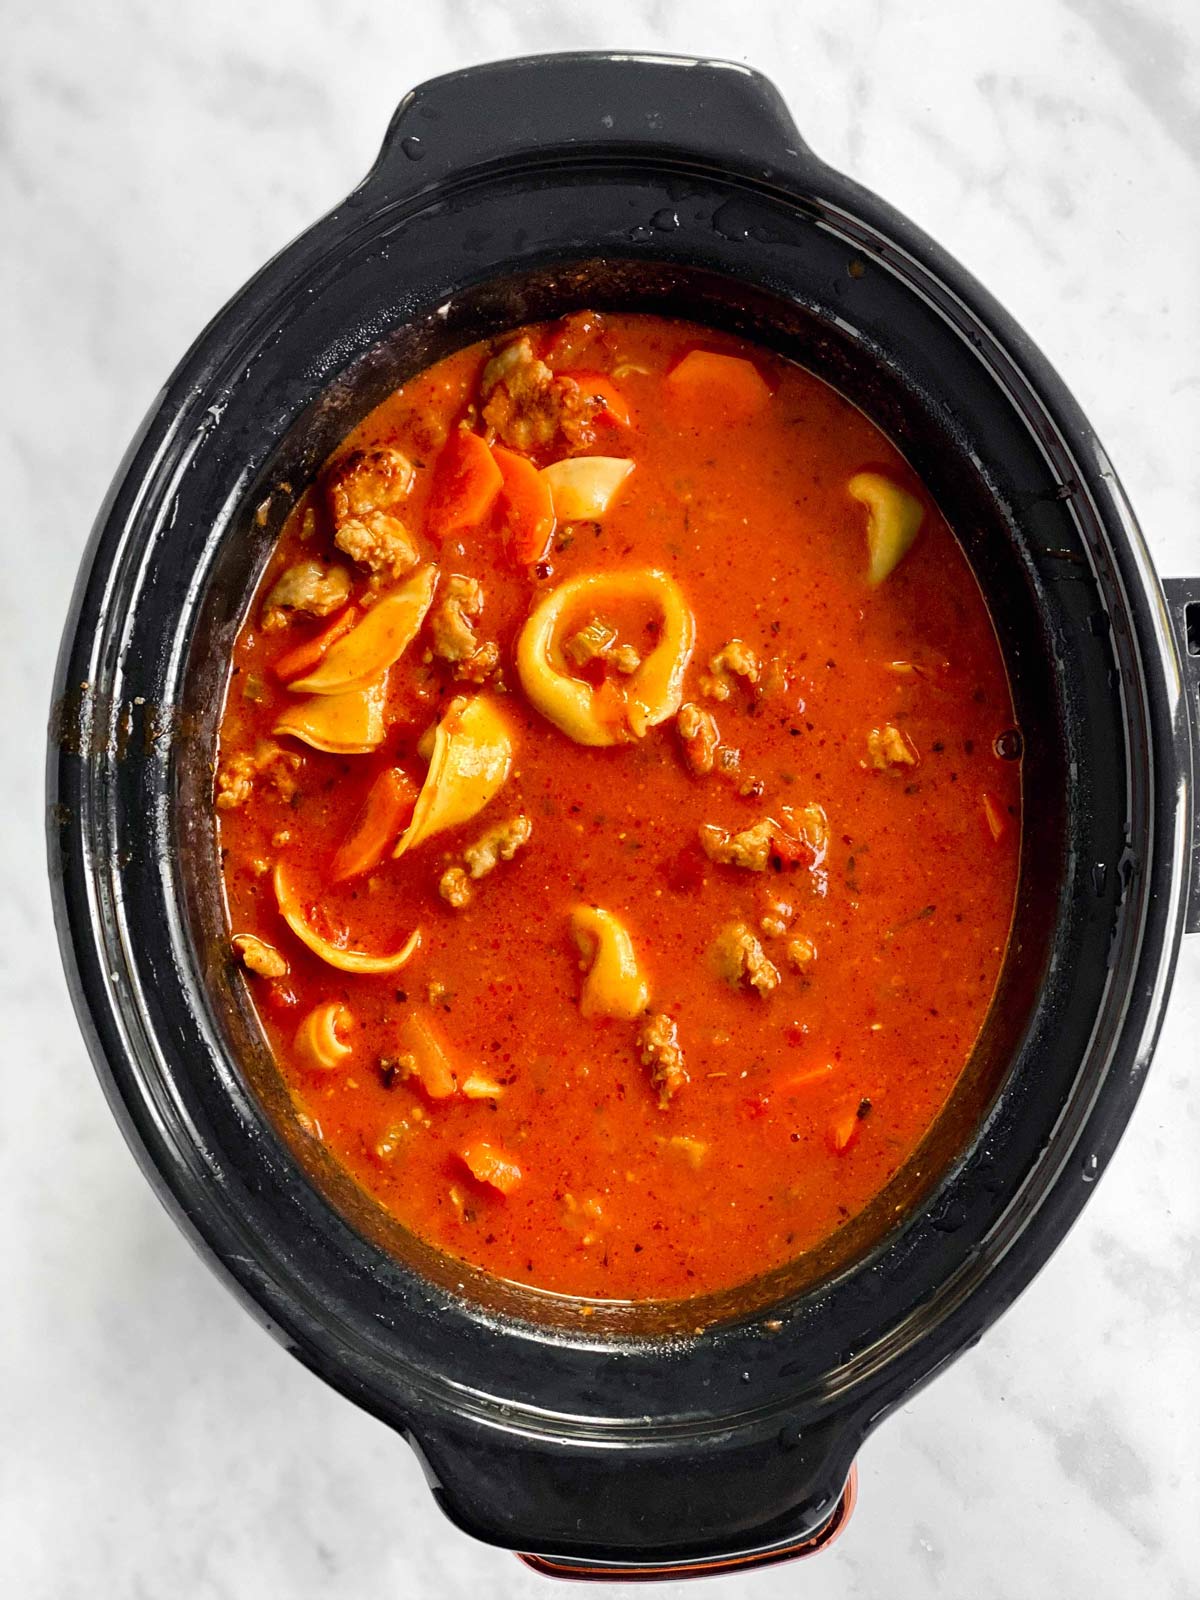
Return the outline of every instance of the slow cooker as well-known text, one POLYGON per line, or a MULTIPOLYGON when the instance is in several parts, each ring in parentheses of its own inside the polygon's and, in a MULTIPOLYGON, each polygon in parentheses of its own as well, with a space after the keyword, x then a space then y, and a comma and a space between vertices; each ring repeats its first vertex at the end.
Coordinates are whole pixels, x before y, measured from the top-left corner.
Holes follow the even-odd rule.
POLYGON ((243 1302, 302 1361, 413 1444, 441 1506, 466 1531, 566 1575, 658 1576, 764 1562, 821 1547, 846 1520, 853 1457, 870 1429, 983 1333, 1047 1260, 1103 1172, 1149 1068, 1182 933, 1200 927, 1196 744, 1200 719, 1200 578, 1159 581, 1108 458, 1060 378, 986 292, 912 224, 813 156, 768 81, 737 64, 624 55, 557 55, 478 67, 429 82, 404 98, 369 176, 341 205, 265 266, 201 334, 152 408, 102 508, 74 595, 58 668, 49 747, 48 852, 60 943, 78 1016, 110 1102, 143 1168, 180 1225, 243 1302), (284 515, 339 438, 404 377, 468 341, 587 305, 674 313, 758 339, 839 388, 899 444, 954 526, 988 600, 1008 665, 1024 746, 1024 847, 1013 937, 987 1027, 956 1093, 912 1162, 830 1251, 718 1298, 667 1305, 600 1305, 591 1319, 438 1255, 388 1220, 300 1130, 226 951, 211 797, 215 734, 233 636, 284 515))

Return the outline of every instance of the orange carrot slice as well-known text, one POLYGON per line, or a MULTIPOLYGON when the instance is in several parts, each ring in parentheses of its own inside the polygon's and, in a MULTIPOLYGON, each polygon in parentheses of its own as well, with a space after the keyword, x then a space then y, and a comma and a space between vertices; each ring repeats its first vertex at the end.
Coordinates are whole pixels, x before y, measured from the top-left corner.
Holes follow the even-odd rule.
POLYGON ((676 408, 697 425, 717 426, 746 421, 761 412, 770 401, 772 392, 754 364, 746 359, 702 350, 693 350, 667 375, 665 387, 676 408))
POLYGON ((447 1099, 458 1091, 458 1082, 448 1051, 439 1033, 425 1017, 415 1013, 402 1020, 398 1035, 401 1048, 411 1059, 412 1074, 430 1098, 437 1100, 447 1099))
POLYGON ((619 426, 628 427, 631 419, 627 402, 615 384, 603 373, 590 370, 565 371, 562 376, 570 379, 578 385, 585 398, 598 398, 604 407, 597 417, 597 421, 608 421, 619 426))
POLYGON ((460 1153, 461 1158, 476 1181, 490 1185, 504 1195, 511 1193, 521 1181, 522 1172, 515 1160, 499 1147, 479 1139, 464 1147, 460 1153))
POLYGON ((350 605, 338 615, 331 624, 320 633, 302 642, 280 656, 274 664, 274 672, 281 681, 286 682, 296 678, 313 669, 322 659, 332 645, 355 625, 359 616, 357 608, 350 605))
POLYGON ((387 768, 376 778, 359 813, 346 838, 334 856, 332 867, 332 881, 339 882, 369 871, 381 862, 411 817, 419 788, 401 768, 387 768))
POLYGON ((443 540, 483 521, 504 484, 501 472, 484 438, 460 427, 444 446, 437 460, 426 520, 426 531, 436 540, 443 540))
POLYGON ((555 532, 554 504, 550 484, 527 458, 500 447, 493 447, 492 455, 504 481, 500 496, 501 519, 510 556, 518 565, 531 565, 543 560, 555 532))

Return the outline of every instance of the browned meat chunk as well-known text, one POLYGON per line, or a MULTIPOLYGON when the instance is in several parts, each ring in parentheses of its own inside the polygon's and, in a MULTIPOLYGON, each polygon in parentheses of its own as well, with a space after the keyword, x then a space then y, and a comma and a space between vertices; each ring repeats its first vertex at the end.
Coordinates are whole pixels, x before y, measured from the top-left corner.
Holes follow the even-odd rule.
POLYGON ((581 629, 566 640, 562 652, 575 667, 585 667, 598 660, 625 675, 630 675, 639 669, 642 659, 640 654, 632 644, 618 644, 617 629, 595 616, 581 629))
POLYGON ((713 772, 721 737, 713 713, 689 701, 682 706, 677 716, 677 728, 685 760, 693 775, 703 776, 713 772))
POLYGON ((494 870, 499 862, 512 860, 518 850, 527 845, 532 833, 532 825, 527 815, 519 814, 506 822, 497 824, 484 832, 477 841, 464 851, 464 860, 472 880, 478 880, 494 870))
POLYGON ((255 935, 243 934, 232 938, 233 948, 249 971, 268 978, 276 978, 286 976, 290 970, 287 960, 278 950, 255 935))
POLYGON ((270 632, 286 625, 290 614, 300 613, 315 617, 323 617, 341 608, 348 601, 350 590, 350 576, 342 566, 327 567, 317 559, 308 559, 297 563, 285 570, 271 588, 263 602, 262 627, 270 632))
POLYGON ((497 824, 485 831, 463 854, 464 866, 452 865, 445 870, 439 882, 439 892, 443 900, 456 909, 460 909, 470 903, 473 895, 473 884, 493 871, 501 861, 510 861, 530 839, 533 830, 530 820, 525 814, 519 814, 506 822, 497 824))
POLYGON ((452 574, 443 584, 436 604, 430 613, 428 625, 434 655, 453 664, 455 676, 480 683, 495 670, 499 660, 498 646, 493 642, 480 643, 475 629, 484 606, 484 590, 478 579, 452 574))
POLYGON ((439 883, 439 893, 442 899, 454 909, 461 909, 471 902, 472 890, 466 873, 461 866, 451 866, 443 873, 439 883))
POLYGON ((560 442, 570 449, 586 448, 594 442, 594 421, 604 402, 597 397, 586 395, 572 378, 554 372, 535 355, 529 338, 524 336, 503 347, 486 365, 481 378, 482 416, 485 424, 508 447, 526 453, 560 442))
POLYGON ((885 724, 883 728, 872 728, 868 734, 867 743, 869 756, 874 767, 881 770, 896 766, 912 766, 917 764, 917 752, 908 736, 893 725, 885 724))
POLYGON ((745 923, 735 922, 727 925, 721 930, 713 948, 714 961, 719 975, 733 988, 749 987, 764 996, 779 986, 781 979, 779 971, 766 955, 761 942, 745 923))
POLYGON ((701 691, 706 697, 722 701, 730 700, 733 690, 733 677, 740 677, 752 686, 758 682, 762 667, 756 652, 739 639, 731 639, 709 662, 709 673, 700 678, 701 691))
POLYGON ((672 1098, 689 1080, 682 1049, 679 1043, 676 1023, 664 1013, 655 1013, 645 1020, 639 1033, 639 1050, 642 1064, 651 1069, 650 1077, 652 1086, 658 1091, 659 1109, 666 1109, 672 1098))
POLYGON ((779 823, 768 817, 753 826, 733 834, 710 823, 700 828, 700 841, 708 857, 719 864, 728 865, 755 872, 765 872, 769 863, 775 839, 784 831, 779 823))
POLYGON ((702 825, 699 831, 701 845, 712 861, 754 872, 781 871, 799 866, 808 867, 819 866, 827 847, 828 826, 824 811, 819 805, 811 804, 797 810, 787 807, 781 808, 782 822, 768 817, 744 830, 732 832, 711 824, 702 825))
POLYGON ((353 560, 373 572, 401 576, 415 566, 419 558, 418 549, 395 509, 409 495, 414 477, 413 465, 397 450, 382 447, 374 450, 353 452, 335 467, 328 484, 329 506, 335 529, 335 544, 353 560))
POLYGON ((296 790, 296 773, 304 761, 299 753, 285 750, 271 741, 259 740, 252 752, 239 753, 222 766, 217 775, 215 804, 222 810, 239 808, 248 799, 258 778, 264 777, 284 801, 291 800, 296 790))

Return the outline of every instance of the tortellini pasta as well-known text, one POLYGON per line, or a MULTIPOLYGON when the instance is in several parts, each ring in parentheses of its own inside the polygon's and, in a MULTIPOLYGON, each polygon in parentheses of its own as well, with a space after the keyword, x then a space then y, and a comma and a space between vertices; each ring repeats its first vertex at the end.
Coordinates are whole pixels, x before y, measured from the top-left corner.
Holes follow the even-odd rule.
POLYGON ((398 951, 384 955, 376 955, 339 945, 317 933, 306 917, 301 903, 287 879, 282 861, 275 868, 273 883, 279 910, 292 932, 315 954, 330 965, 341 971, 360 974, 377 974, 394 972, 404 966, 416 952, 421 942, 420 928, 416 929, 398 951))
POLYGON ((614 745, 642 737, 648 728, 673 717, 682 703, 683 681, 695 642, 695 621, 681 589, 669 575, 654 568, 583 574, 565 581, 535 604, 517 643, 517 668, 525 694, 542 714, 577 743, 592 746, 614 745), (563 647, 575 620, 582 612, 596 613, 616 607, 650 603, 661 623, 656 645, 619 687, 608 679, 599 686, 573 675, 563 647))
POLYGON ((334 642, 315 669, 289 686, 296 691, 329 696, 364 688, 380 678, 400 657, 417 636, 432 601, 437 578, 437 568, 431 564, 420 569, 394 593, 377 602, 350 631, 334 642))
POLYGON ((300 1059, 311 1068, 323 1071, 335 1070, 352 1054, 352 1048, 340 1035, 339 1030, 348 1030, 352 1020, 350 1011, 343 1003, 333 1001, 320 1004, 308 1013, 300 1025, 295 1038, 295 1048, 300 1059))
POLYGON ((570 913, 571 931, 582 956, 590 963, 580 994, 580 1011, 584 1017, 611 1017, 631 1021, 645 1010, 649 1000, 649 986, 640 969, 630 934, 622 922, 610 911, 592 905, 578 905, 570 913))
POLYGON ((371 752, 383 741, 385 730, 386 674, 363 687, 336 694, 318 694, 308 697, 286 710, 272 730, 277 735, 290 734, 318 750, 335 754, 362 754, 371 752))
POLYGON ((918 500, 891 480, 877 473, 861 472, 850 479, 847 488, 852 497, 867 506, 868 581, 873 587, 884 581, 908 552, 918 535, 924 519, 924 508, 918 500))
POLYGON ((410 824, 395 847, 394 856, 401 856, 431 836, 467 822, 483 810, 505 784, 511 770, 513 743, 508 721, 493 698, 482 694, 453 700, 434 730, 427 774, 414 808, 410 824))

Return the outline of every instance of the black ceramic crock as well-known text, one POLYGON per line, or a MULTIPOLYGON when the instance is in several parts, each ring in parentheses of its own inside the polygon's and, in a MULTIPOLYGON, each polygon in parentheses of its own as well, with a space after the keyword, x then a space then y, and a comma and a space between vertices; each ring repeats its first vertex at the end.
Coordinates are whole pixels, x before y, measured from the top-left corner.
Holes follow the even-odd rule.
POLYGON ((989 296, 914 226, 812 156, 768 82, 735 64, 584 54, 497 63, 430 82, 404 99, 369 177, 347 200, 264 268, 204 331, 155 404, 102 509, 74 598, 60 659, 49 756, 49 853, 58 929, 75 1005, 110 1102, 147 1174, 183 1228, 248 1307, 307 1365, 414 1444, 444 1511, 478 1538, 551 1558, 554 1571, 681 1572, 804 1549, 841 1515, 854 1453, 877 1422, 984 1332, 1044 1262, 1082 1206, 1127 1120, 1150 1061, 1184 924, 1200 915, 1193 781, 1200 582, 1160 584, 1107 457, 1058 377, 989 296), (883 1201, 825 1252, 732 1295, 680 1306, 582 1308, 497 1283, 434 1254, 381 1215, 304 1135, 287 1106, 223 939, 210 795, 215 731, 232 637, 285 511, 342 434, 405 375, 478 336, 585 305, 669 312, 740 332, 800 361, 849 396, 897 442, 942 505, 987 594, 1006 656, 1025 745, 1026 824, 1015 936, 983 1040, 952 1104, 883 1201))

